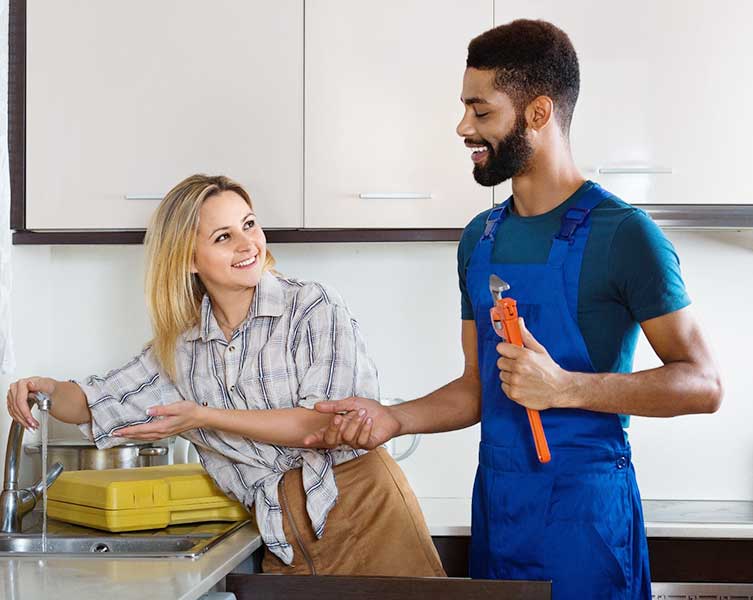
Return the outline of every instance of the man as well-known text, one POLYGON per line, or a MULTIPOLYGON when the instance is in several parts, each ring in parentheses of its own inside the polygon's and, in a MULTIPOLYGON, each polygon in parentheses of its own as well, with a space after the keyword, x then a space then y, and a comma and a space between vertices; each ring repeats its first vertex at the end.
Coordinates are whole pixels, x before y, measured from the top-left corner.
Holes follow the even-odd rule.
POLYGON ((465 229, 458 249, 458 268, 462 298, 462 344, 466 365, 462 376, 426 396, 398 406, 384 407, 371 400, 356 398, 318 404, 316 410, 335 413, 329 427, 306 440, 313 445, 345 443, 370 449, 397 435, 454 430, 481 421, 480 457, 473 494, 471 577, 553 580, 553 599, 651 598, 646 540, 639 495, 624 427, 631 415, 663 417, 717 411, 722 395, 719 376, 698 325, 693 320, 674 248, 645 213, 626 204, 580 174, 570 153, 569 128, 580 86, 577 56, 566 34, 547 22, 519 20, 486 32, 470 42, 461 98, 466 111, 456 131, 473 151, 474 177, 479 184, 492 187, 512 177, 513 195, 507 202, 474 218, 465 229), (493 273, 511 285, 509 294, 517 300, 524 348, 500 341, 491 324, 489 278, 493 273), (632 373, 632 361, 640 327, 664 364, 661 368, 632 373), (539 410, 551 453, 551 462, 538 462, 525 408, 539 410))

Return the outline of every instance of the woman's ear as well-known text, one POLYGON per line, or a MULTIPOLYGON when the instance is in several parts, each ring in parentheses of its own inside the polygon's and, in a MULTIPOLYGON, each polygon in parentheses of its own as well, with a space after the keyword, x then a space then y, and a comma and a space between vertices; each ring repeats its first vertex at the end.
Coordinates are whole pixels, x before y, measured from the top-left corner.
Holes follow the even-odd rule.
POLYGON ((195 257, 191 259, 190 268, 190 273, 193 274, 197 274, 198 272, 195 262, 195 257))

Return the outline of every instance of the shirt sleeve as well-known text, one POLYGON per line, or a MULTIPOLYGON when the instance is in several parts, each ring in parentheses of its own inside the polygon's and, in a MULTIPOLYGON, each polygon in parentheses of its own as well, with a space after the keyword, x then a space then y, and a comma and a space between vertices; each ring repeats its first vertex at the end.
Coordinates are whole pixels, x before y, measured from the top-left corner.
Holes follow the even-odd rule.
POLYGON ((652 219, 641 210, 624 219, 616 231, 609 257, 610 278, 617 292, 637 323, 678 311, 691 303, 681 274, 679 258, 672 244, 652 219))
POLYGON ((103 377, 93 375, 82 381, 74 381, 84 392, 91 414, 91 422, 79 426, 82 432, 100 448, 113 447, 128 440, 111 435, 119 429, 152 421, 153 417, 147 416, 145 410, 154 405, 171 403, 182 399, 177 390, 167 377, 163 377, 150 346, 124 366, 111 371, 103 377))
POLYGON ((457 256, 457 265, 458 279, 461 296, 461 320, 474 320, 475 316, 471 299, 467 285, 467 270, 476 246, 482 235, 486 220, 492 209, 483 212, 472 219, 463 231, 458 245, 457 256))
POLYGON ((379 400, 378 377, 376 367, 367 352, 365 342, 357 322, 345 307, 334 304, 324 304, 317 310, 299 327, 297 337, 292 344, 298 380, 297 406, 311 408, 319 401, 340 399, 356 396, 379 400))
POLYGON ((467 259, 465 255, 465 249, 463 243, 463 238, 461 238, 461 242, 458 246, 457 257, 457 266, 459 287, 461 295, 461 319, 466 320, 470 320, 474 319, 473 309, 469 293, 467 287, 467 259))

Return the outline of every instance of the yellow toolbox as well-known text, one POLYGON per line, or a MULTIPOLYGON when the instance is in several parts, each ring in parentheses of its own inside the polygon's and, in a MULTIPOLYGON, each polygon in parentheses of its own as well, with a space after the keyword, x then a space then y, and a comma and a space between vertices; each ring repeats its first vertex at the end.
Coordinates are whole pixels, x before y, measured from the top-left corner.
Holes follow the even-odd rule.
POLYGON ((99 529, 116 532, 161 528, 177 524, 207 521, 235 521, 250 517, 243 505, 229 498, 217 487, 200 464, 176 464, 166 466, 144 467, 128 469, 92 470, 64 472, 48 490, 48 516, 53 519, 99 529))

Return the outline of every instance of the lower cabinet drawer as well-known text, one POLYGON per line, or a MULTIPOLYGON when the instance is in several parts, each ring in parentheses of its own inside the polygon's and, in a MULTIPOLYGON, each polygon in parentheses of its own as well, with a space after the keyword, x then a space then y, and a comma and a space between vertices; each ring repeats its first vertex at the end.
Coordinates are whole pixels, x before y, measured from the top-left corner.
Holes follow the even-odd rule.
MULTIPOLYGON (((717 583, 742 584, 753 584, 753 540, 665 538, 648 538, 651 575, 653 582, 717 583)), ((447 574, 452 577, 468 577, 468 555, 470 538, 457 536, 437 536, 433 538, 447 574)), ((731 595, 730 599, 737 600, 736 595, 731 595)), ((744 594, 741 598, 749 600, 744 594)), ((715 596, 710 596, 710 600, 714 600, 715 596)))

